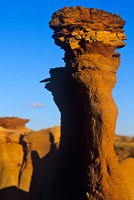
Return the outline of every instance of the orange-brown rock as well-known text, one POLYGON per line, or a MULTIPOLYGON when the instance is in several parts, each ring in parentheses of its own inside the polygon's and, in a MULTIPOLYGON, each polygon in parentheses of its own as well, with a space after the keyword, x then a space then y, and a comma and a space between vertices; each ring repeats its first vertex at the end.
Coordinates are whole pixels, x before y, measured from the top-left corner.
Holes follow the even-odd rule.
POLYGON ((61 113, 61 139, 59 149, 59 163, 57 171, 57 176, 52 199, 65 200, 71 199, 76 200, 129 200, 131 199, 126 188, 125 182, 120 171, 116 155, 113 147, 113 143, 117 116, 118 112, 117 108, 112 97, 112 90, 116 82, 116 73, 120 63, 120 54, 114 51, 118 48, 125 46, 125 42, 121 41, 126 39, 122 29, 125 23, 120 16, 100 10, 79 7, 64 8, 54 13, 50 22, 50 26, 54 31, 53 38, 55 39, 55 43, 65 50, 65 55, 64 59, 66 64, 65 68, 56 68, 50 70, 51 78, 42 81, 46 82, 50 81, 46 84, 46 88, 52 92, 55 101, 61 113))
MULTIPOLYGON (((45 129, 38 131, 33 131, 29 129, 29 132, 24 130, 24 132, 19 130, 7 129, 0 127, 0 190, 12 187, 15 187, 23 191, 32 193, 32 194, 38 191, 38 198, 36 195, 36 199, 38 199, 39 195, 42 191, 46 193, 46 189, 39 188, 40 184, 40 181, 43 177, 47 183, 48 189, 52 183, 51 179, 53 180, 54 176, 52 173, 55 169, 54 165, 55 161, 51 157, 55 154, 56 149, 52 149, 52 145, 58 147, 59 140, 60 134, 60 127, 56 126, 51 128, 45 129), (38 161, 34 160, 34 157, 32 157, 33 152, 38 155, 38 161), (45 165, 45 169, 40 171, 40 165, 42 169, 45 165), (32 180, 32 176, 36 177, 36 179, 32 180), (32 174, 34 170, 34 175, 32 174), (49 156, 50 153, 52 156, 49 156), (29 185, 32 183, 32 186, 29 185), (47 159, 44 157, 48 157, 47 159), (48 165, 51 164, 51 166, 48 165)), ((35 199, 32 196, 31 200, 35 199)), ((13 199, 13 196, 10 197, 13 199)))
POLYGON ((29 122, 29 119, 23 119, 16 117, 0 117, 0 127, 4 127, 3 128, 16 130, 21 129, 25 129, 25 127, 26 129, 25 124, 29 122))
POLYGON ((134 169, 133 171, 134 167, 134 160, 133 158, 130 158, 126 159, 120 163, 120 168, 123 173, 123 175, 127 184, 129 190, 130 196, 131 194, 131 199, 134 200, 134 188, 133 190, 134 186, 134 169))

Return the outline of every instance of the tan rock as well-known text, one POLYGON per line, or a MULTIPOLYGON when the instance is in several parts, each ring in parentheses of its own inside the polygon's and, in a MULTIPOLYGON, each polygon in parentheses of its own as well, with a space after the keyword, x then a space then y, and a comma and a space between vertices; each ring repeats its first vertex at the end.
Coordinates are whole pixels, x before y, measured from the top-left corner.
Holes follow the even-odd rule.
POLYGON ((33 131, 29 130, 29 132, 23 132, 19 130, 8 129, 1 127, 0 128, 0 189, 2 189, 14 186, 24 191, 28 192, 30 188, 31 178, 32 178, 33 168, 31 154, 32 151, 36 151, 40 158, 40 159, 44 157, 49 151, 51 147, 50 134, 49 136, 50 132, 52 134, 54 139, 54 143, 59 143, 60 131, 60 127, 56 127, 50 128, 38 131, 33 131), (23 136, 21 142, 20 139, 21 135, 22 136, 23 136))
POLYGON ((126 21, 121 19, 119 15, 112 14, 101 10, 79 7, 65 7, 54 13, 50 22, 50 26, 54 31, 53 38, 55 39, 55 43, 65 50, 65 55, 64 59, 66 64, 65 68, 56 68, 50 70, 51 78, 43 81, 45 82, 50 81, 46 84, 46 88, 51 91, 55 101, 61 113, 61 139, 59 149, 59 162, 53 199, 64 200, 72 199, 83 200, 131 200, 129 195, 118 164, 117 158, 114 151, 113 144, 116 122, 118 111, 112 97, 112 90, 116 82, 116 73, 120 63, 120 55, 114 51, 126 45, 122 40, 126 39, 122 29, 126 21))
POLYGON ((5 144, 0 144, 0 187, 1 189, 7 187, 14 186, 18 186, 18 177, 20 169, 21 163, 22 163, 23 153, 22 149, 20 145, 16 143, 3 143, 5 144))
POLYGON ((57 143, 58 145, 60 138, 60 127, 58 126, 57 126, 50 128, 46 129, 38 130, 40 131, 35 131, 30 133, 25 136, 25 141, 29 142, 31 145, 31 151, 37 151, 38 154, 41 159, 43 157, 49 152, 50 148, 51 142, 49 138, 50 138, 49 133, 51 133, 54 137, 54 143, 57 143))
POLYGON ((25 169, 21 170, 22 165, 24 157, 24 153, 22 145, 19 142, 20 135, 23 134, 22 131, 13 130, 7 129, 2 129, 0 130, 0 165, 0 189, 6 188, 8 187, 15 186, 25 191, 29 191, 31 178, 32 174, 32 170, 31 155, 30 148, 26 159, 26 165, 25 169), (19 185, 19 178, 21 179, 19 185), (2 134, 1 131, 2 130, 2 134))
MULTIPOLYGON (((32 131, 25 135, 24 139, 28 146, 28 150, 29 150, 26 161, 26 167, 21 169, 24 155, 23 149, 21 144, 19 144, 20 132, 15 130, 13 134, 13 130, 8 129, 0 128, 0 136, 4 138, 1 140, 0 147, 0 189, 2 189, 15 186, 20 189, 24 191, 29 192, 29 190, 31 183, 31 179, 33 175, 33 169, 31 157, 31 152, 35 152, 36 151, 39 156, 41 164, 39 169, 41 177, 40 178, 38 174, 38 182, 33 184, 35 184, 35 188, 32 190, 33 196, 35 195, 34 193, 37 189, 36 196, 34 198, 38 197, 42 189, 40 185, 36 186, 42 182, 39 180, 45 180, 43 181, 47 183, 45 184, 50 184, 50 180, 52 179, 53 180, 54 173, 52 169, 51 170, 51 171, 47 168, 43 167, 43 162, 42 162, 45 157, 49 153, 51 144, 50 139, 50 133, 53 135, 54 139, 54 143, 59 143, 60 137, 60 127, 56 127, 50 128, 38 131, 32 131), (18 184, 19 180, 20 178, 20 184, 18 184), (7 129, 7 134, 6 132, 7 129)), ((133 200, 133 184, 134 180, 133 169, 133 161, 132 159, 128 159, 121 163, 121 169, 124 175, 124 177, 127 186, 133 200)), ((131 144, 133 140, 132 138, 115 136, 117 137, 114 139, 124 146, 124 141, 131 142, 131 144)), ((48 159, 48 168, 52 168, 53 166, 49 166, 50 165, 50 161, 48 159)), ((44 186, 44 193, 47 193, 44 186)), ((54 163, 52 162, 51 161, 51 165, 54 163)))
POLYGON ((124 176, 129 192, 131 196, 131 199, 134 200, 134 160, 133 158, 129 158, 125 160, 120 163, 120 167, 124 176))
POLYGON ((29 119, 23 119, 16 117, 0 117, 0 127, 4 127, 3 128, 16 130, 21 129, 22 130, 26 129, 25 125, 28 121, 29 123, 29 119))

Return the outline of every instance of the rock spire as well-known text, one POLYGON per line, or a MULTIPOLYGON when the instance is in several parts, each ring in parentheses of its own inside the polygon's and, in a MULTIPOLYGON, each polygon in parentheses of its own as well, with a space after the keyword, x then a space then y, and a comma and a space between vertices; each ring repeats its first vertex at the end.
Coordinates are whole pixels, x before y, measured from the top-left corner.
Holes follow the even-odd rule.
POLYGON ((118 111, 116 106, 112 97, 112 90, 116 82, 116 73, 120 63, 120 54, 114 50, 125 46, 124 40, 126 39, 123 29, 125 21, 121 19, 119 15, 114 14, 101 10, 79 7, 66 7, 54 13, 50 22, 50 26, 54 31, 53 37, 56 44, 66 51, 64 59, 66 64, 64 68, 61 67, 50 70, 51 79, 45 79, 47 89, 51 91, 55 101, 61 113, 61 138, 59 150, 59 166, 57 172, 57 177, 55 185, 54 199, 63 200, 122 200, 131 200, 126 190, 119 168, 113 146, 113 142, 118 111))

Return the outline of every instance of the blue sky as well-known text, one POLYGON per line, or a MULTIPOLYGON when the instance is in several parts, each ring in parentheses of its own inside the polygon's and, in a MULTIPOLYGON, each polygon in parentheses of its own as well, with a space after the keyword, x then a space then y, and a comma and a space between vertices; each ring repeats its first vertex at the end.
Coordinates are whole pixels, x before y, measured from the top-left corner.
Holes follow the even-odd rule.
POLYGON ((126 20, 126 24, 124 28, 128 39, 126 47, 120 50, 121 56, 121 64, 117 74, 118 81, 114 90, 113 93, 114 98, 119 110, 116 132, 119 134, 134 135, 134 86, 134 73, 133 60, 134 56, 133 45, 134 41, 133 32, 134 23, 133 16, 134 6, 132 0, 72 0, 53 0, 49 1, 39 0, 5 0, 0 2, 0 117, 9 116, 16 116, 31 119, 27 126, 33 129, 39 129, 54 126, 60 124, 60 114, 57 107, 54 102, 51 93, 43 88, 43 85, 39 83, 40 80, 49 77, 49 69, 60 66, 65 66, 62 60, 63 52, 59 47, 55 45, 53 39, 51 38, 52 34, 52 30, 50 29, 48 24, 53 13, 54 12, 65 6, 75 6, 80 5, 86 7, 97 8, 105 10, 119 15, 126 20))

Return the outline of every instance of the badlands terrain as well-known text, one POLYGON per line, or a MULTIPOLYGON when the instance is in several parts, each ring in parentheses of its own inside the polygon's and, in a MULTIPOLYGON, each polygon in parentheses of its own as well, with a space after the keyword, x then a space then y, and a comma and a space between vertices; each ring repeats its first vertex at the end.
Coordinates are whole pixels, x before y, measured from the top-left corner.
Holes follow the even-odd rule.
MULTIPOLYGON (((10 195, 10 199, 19 200, 49 199, 49 192, 52 185, 55 177, 56 161, 58 153, 58 149, 60 137, 60 127, 56 126, 51 128, 34 131, 30 129, 26 128, 25 124, 29 121, 15 117, 11 118, 0 118, 0 199, 5 200, 9 200, 10 195), (22 140, 20 139, 22 136, 22 140)), ((134 138, 125 136, 115 135, 114 145, 117 156, 120 163, 120 169, 124 176, 127 185, 133 200, 134 198, 134 191, 133 187, 134 181, 134 171, 133 173, 134 165, 134 138)))
POLYGON ((14 117, 0 118, 0 198, 3 200, 84 200, 134 200, 134 191, 133 187, 134 183, 134 138, 114 135, 118 113, 118 110, 112 97, 112 92, 117 80, 116 73, 120 64, 120 55, 115 49, 125 47, 126 36, 123 29, 125 22, 119 15, 100 10, 93 8, 84 8, 80 6, 64 7, 53 14, 49 24, 50 27, 53 31, 53 37, 55 44, 61 47, 65 52, 64 57, 65 67, 50 68, 50 77, 40 81, 45 83, 45 88, 52 93, 53 98, 61 113, 61 128, 56 126, 51 128, 35 131, 26 128, 25 124, 30 120, 26 119, 21 119, 14 117))

